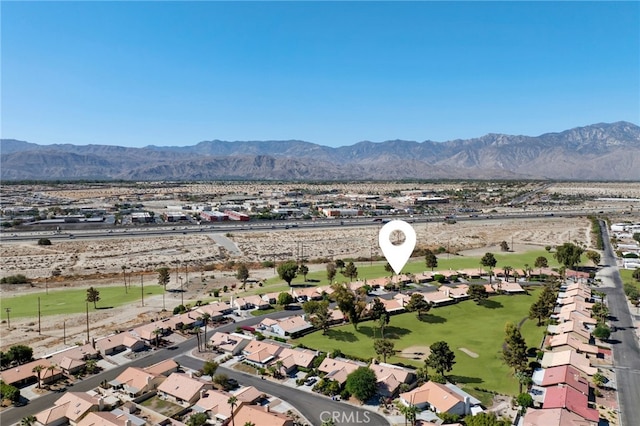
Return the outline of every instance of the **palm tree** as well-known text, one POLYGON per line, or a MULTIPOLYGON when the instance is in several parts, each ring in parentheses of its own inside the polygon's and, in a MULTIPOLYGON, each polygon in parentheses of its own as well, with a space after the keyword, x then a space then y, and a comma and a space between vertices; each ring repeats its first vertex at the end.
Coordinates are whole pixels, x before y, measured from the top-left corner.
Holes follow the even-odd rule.
POLYGON ((249 421, 245 422, 244 426, 257 426, 253 423, 254 422, 249 421))
POLYGON ((509 282, 510 273, 513 271, 513 267, 509 266, 504 266, 503 268, 505 276, 507 282, 509 282))
POLYGON ((279 359, 276 363, 277 373, 279 377, 283 374, 282 373, 283 362, 279 359))
POLYGON ((37 365, 33 367, 32 372, 36 374, 37 375, 38 385, 37 383, 37 388, 41 388, 41 380, 42 370, 43 372, 46 368, 45 366, 41 365, 37 365))
POLYGON ((94 359, 90 359, 86 361, 85 366, 86 371, 90 374, 91 374, 95 373, 98 368, 98 365, 96 360, 94 359))
POLYGON ((232 426, 235 426, 234 415, 234 409, 237 404, 237 398, 236 396, 232 396, 228 398, 227 402, 231 407, 231 414, 232 426))
POLYGON ((160 328, 156 328, 152 332, 155 338, 155 347, 158 348, 159 346, 159 337, 162 333, 162 331, 160 328))
POLYGON ((418 410, 418 409, 415 405, 411 404, 407 406, 403 405, 405 404, 400 404, 399 411, 404 415, 405 419, 405 425, 407 425, 407 421, 410 421, 411 425, 415 423, 418 410))
POLYGON ((51 377, 53 377, 54 373, 54 372, 57 368, 57 366, 53 364, 51 364, 46 368, 46 372, 50 373, 51 377))
POLYGON ((193 329, 193 333, 195 333, 197 341, 198 351, 199 352, 201 352, 201 340, 200 331, 201 331, 200 327, 196 327, 193 329))
POLYGON ((31 415, 30 415, 21 419, 20 424, 20 426, 33 426, 36 422, 37 420, 35 416, 31 415))
POLYGON ((207 326, 209 321, 211 317, 211 315, 207 313, 203 313, 205 314, 202 314, 201 318, 204 323, 204 346, 206 352, 207 346, 207 326))

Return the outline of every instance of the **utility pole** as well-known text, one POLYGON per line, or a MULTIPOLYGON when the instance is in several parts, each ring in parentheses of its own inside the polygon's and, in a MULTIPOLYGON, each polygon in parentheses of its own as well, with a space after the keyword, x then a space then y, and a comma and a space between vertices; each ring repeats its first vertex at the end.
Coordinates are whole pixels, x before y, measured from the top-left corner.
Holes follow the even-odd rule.
POLYGON ((8 329, 10 330, 11 329, 10 322, 10 316, 11 308, 6 307, 5 310, 7 314, 8 329))
POLYGON ((45 277, 45 291, 48 296, 48 277, 45 277))
POLYGON ((184 306, 184 298, 183 281, 183 277, 178 277, 180 282, 180 287, 181 301, 181 305, 184 306))
POLYGON ((63 344, 66 345, 66 320, 63 320, 63 344))
POLYGON ((143 278, 143 274, 142 271, 140 275, 141 291, 141 303, 144 308, 144 287, 143 278))
POLYGON ((90 340, 89 329, 89 306, 87 301, 86 303, 86 332, 87 342, 88 344, 90 340))
POLYGON ((38 297, 38 333, 40 336, 41 332, 41 312, 40 297, 38 297))

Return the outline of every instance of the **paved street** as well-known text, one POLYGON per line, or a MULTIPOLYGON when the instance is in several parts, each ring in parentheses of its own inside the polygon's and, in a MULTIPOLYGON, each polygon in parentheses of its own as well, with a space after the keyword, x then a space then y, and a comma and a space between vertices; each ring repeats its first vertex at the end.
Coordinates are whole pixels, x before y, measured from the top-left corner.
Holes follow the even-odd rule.
MULTIPOLYGON (((368 411, 343 403, 333 401, 327 398, 270 382, 230 370, 224 370, 230 377, 241 378, 240 383, 254 386, 290 403, 315 425, 323 423, 319 420, 322 414, 324 418, 332 414, 321 413, 325 410, 331 413, 335 410, 338 417, 336 425, 359 425, 376 426, 389 424, 383 417, 368 411)), ((196 347, 196 338, 192 338, 174 346, 177 348, 172 350, 163 349, 155 351, 149 356, 137 359, 128 364, 101 373, 86 379, 72 386, 68 387, 68 391, 82 392, 95 388, 104 380, 110 381, 123 371, 129 366, 144 367, 169 358, 180 359, 180 364, 189 367, 194 364, 198 369, 201 362, 185 355, 196 347)), ((51 393, 35 399, 24 406, 11 408, 0 414, 0 425, 11 425, 17 423, 26 416, 35 414, 50 406, 62 395, 58 393, 51 393)), ((228 332, 234 332, 237 326, 248 325, 255 325, 265 317, 253 317, 248 319, 234 323, 227 324, 217 328, 210 328, 207 333, 209 338, 215 331, 228 332)), ((280 311, 269 314, 269 318, 280 318, 292 315, 292 311, 280 311)))
MULTIPOLYGON (((308 419, 313 425, 318 425, 333 416, 336 420, 336 426, 365 425, 370 426, 389 425, 388 421, 379 415, 343 402, 337 402, 325 397, 284 385, 279 384, 230 369, 219 367, 217 373, 224 373, 229 377, 237 380, 241 385, 253 386, 289 403, 298 409, 302 415, 308 419)), ((183 366, 194 369, 200 369, 204 362, 188 356, 182 356, 175 359, 183 366)))
POLYGON ((611 335, 613 346, 614 363, 620 407, 621 426, 635 426, 640 424, 640 352, 632 318, 624 292, 622 282, 605 223, 601 221, 605 246, 601 264, 609 265, 598 272, 598 277, 602 279, 606 287, 601 290, 607 294, 607 300, 612 318, 611 324, 615 328, 611 335))

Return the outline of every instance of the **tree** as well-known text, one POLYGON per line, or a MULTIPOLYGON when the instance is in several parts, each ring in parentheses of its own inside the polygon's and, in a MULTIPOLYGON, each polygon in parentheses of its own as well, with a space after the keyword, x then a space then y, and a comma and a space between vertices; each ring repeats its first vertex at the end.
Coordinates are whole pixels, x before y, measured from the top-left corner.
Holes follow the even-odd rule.
POLYGON ((495 413, 482 412, 476 415, 468 415, 464 418, 464 422, 466 426, 510 426, 511 422, 507 420, 499 420, 495 413))
MULTIPOLYGON (((509 280, 510 275, 513 270, 513 267, 508 265, 507 265, 503 267, 503 269, 505 276, 506 281, 508 282, 509 280)), ((515 280, 514 281, 515 283, 515 280)))
POLYGON ((303 304, 303 308, 305 312, 308 316, 311 322, 314 327, 323 331, 323 336, 328 331, 331 318, 331 313, 329 309, 329 301, 309 301, 303 304))
POLYGON ((249 277, 249 271, 247 267, 244 263, 242 263, 238 265, 236 272, 236 279, 237 279, 242 282, 243 288, 243 290, 246 286, 246 282, 249 277))
POLYGON ((521 406, 520 411, 523 415, 527 408, 528 408, 533 406, 533 397, 528 393, 520 393, 516 398, 516 403, 520 408, 521 406))
POLYGON ((549 317, 551 312, 548 306, 544 302, 543 300, 539 299, 531 305, 529 312, 529 319, 537 319, 537 326, 541 325, 543 320, 549 317))
POLYGON ((576 265, 580 263, 580 259, 583 252, 582 248, 572 243, 568 242, 556 247, 556 251, 554 254, 554 258, 561 264, 566 268, 573 269, 576 265))
POLYGON ((503 359, 508 366, 514 369, 514 373, 520 371, 524 371, 527 367, 527 345, 518 328, 515 324, 508 322, 505 327, 505 338, 502 351, 503 355, 503 359))
POLYGON ((601 257, 599 253, 595 251, 591 250, 585 253, 585 255, 593 264, 597 266, 600 263, 601 257))
POLYGON ((542 268, 548 268, 548 261, 546 257, 544 256, 538 256, 535 260, 534 265, 535 267, 540 269, 540 275, 542 275, 542 271, 541 273, 542 268))
POLYGON ((374 340, 374 349, 376 354, 383 357, 383 362, 386 363, 387 357, 395 354, 394 344, 393 340, 381 338, 383 339, 378 339, 374 340))
POLYGON ((290 304, 294 302, 294 299, 292 295, 287 292, 280 292, 277 299, 277 304, 283 306, 289 305, 290 304))
POLYGON ((216 361, 206 361, 203 366, 202 369, 203 374, 212 377, 215 375, 215 371, 216 371, 219 365, 216 361))
POLYGON ((527 390, 529 386, 529 385, 533 383, 532 379, 527 372, 523 371, 520 371, 516 372, 514 376, 515 376, 519 383, 519 392, 522 393, 523 391, 523 387, 527 386, 526 387, 527 390))
POLYGON ((363 402, 374 396, 376 392, 376 388, 377 378, 375 372, 371 369, 367 367, 360 367, 348 375, 346 381, 345 388, 350 394, 354 396, 362 402, 363 402))
POLYGON ((283 263, 278 266, 277 270, 279 277, 285 281, 290 286, 293 279, 297 276, 298 266, 295 261, 288 261, 283 263))
POLYGON ((380 299, 376 297, 373 302, 372 306, 369 312, 372 320, 376 321, 383 320, 381 324, 380 323, 381 329, 381 336, 384 337, 383 330, 385 325, 388 323, 389 317, 384 304, 380 299))
POLYGON ((153 333, 155 342, 155 347, 157 348, 159 347, 159 343, 160 337, 162 334, 163 333, 161 329, 159 328, 155 328, 157 329, 154 329, 152 333, 153 333))
POLYGON ((604 375, 598 372, 597 372, 592 376, 592 380, 594 385, 599 388, 603 386, 608 380, 604 375))
POLYGON ((385 271, 390 273, 390 276, 393 277, 394 272, 393 268, 389 262, 387 262, 384 267, 385 271))
POLYGON ((216 374, 216 375, 212 377, 212 382, 217 385, 221 387, 225 390, 229 390, 233 388, 233 387, 230 382, 228 376, 225 374, 216 374))
POLYGON ((413 293, 410 298, 408 303, 405 305, 405 309, 410 312, 416 312, 419 319, 423 312, 428 312, 431 308, 431 303, 425 300, 423 295, 420 293, 413 293))
POLYGON ((403 415, 405 418, 405 425, 406 425, 408 421, 412 426, 414 425, 416 420, 417 414, 419 410, 418 409, 415 405, 411 404, 407 406, 401 403, 399 405, 399 410, 403 415))
POLYGON ((438 266, 438 260, 435 254, 429 249, 428 248, 425 252, 425 257, 426 267, 431 268, 432 272, 434 268, 438 266))
POLYGON ((430 353, 428 357, 425 361, 425 365, 434 369, 439 374, 443 376, 445 372, 451 371, 455 362, 455 355, 451 350, 445 341, 439 341, 434 343, 430 347, 430 353))
POLYGON ((234 409, 237 404, 237 398, 236 396, 232 396, 228 398, 227 403, 228 404, 231 406, 231 415, 232 425, 235 426, 234 417, 234 409))
POLYGON ((337 270, 335 263, 331 262, 326 265, 327 277, 328 280, 330 285, 332 284, 333 280, 336 276, 337 270))
POLYGON ((507 242, 503 240, 500 244, 501 251, 506 252, 507 252, 511 249, 510 248, 507 242))
POLYGON ((40 238, 37 243, 38 245, 47 246, 51 245, 52 244, 50 240, 51 239, 45 238, 40 238))
POLYGON ((480 262, 482 266, 490 268, 489 269, 489 280, 491 284, 492 269, 496 266, 497 262, 497 261, 492 253, 488 252, 482 257, 480 262))
POLYGON ((636 241, 640 243, 640 232, 637 232, 633 234, 632 238, 636 241))
POLYGON ((598 338, 600 340, 604 341, 608 340, 611 334, 611 329, 606 325, 601 323, 596 326, 596 327, 592 333, 594 337, 598 338))
POLYGON ((4 381, 0 380, 0 399, 7 399, 15 403, 20 400, 20 391, 17 387, 10 385, 6 384, 4 381))
POLYGON ((37 388, 41 388, 41 381, 42 371, 46 370, 46 366, 38 364, 32 368, 32 372, 36 374, 37 378, 37 388))
POLYGON ((483 300, 488 298, 488 294, 486 289, 484 285, 478 284, 471 284, 468 289, 468 296, 478 304, 480 304, 483 300))
POLYGON ((348 317, 351 321, 351 316, 355 314, 355 308, 356 298, 355 294, 343 285, 341 284, 334 284, 332 287, 334 291, 332 295, 336 302, 338 307, 345 317, 348 317))
POLYGON ((633 271, 632 276, 636 281, 640 282, 640 268, 637 268, 633 271))
POLYGON ((342 271, 345 266, 345 262, 341 259, 337 259, 335 262, 336 267, 342 272, 342 271))
POLYGON ((30 415, 21 419, 20 424, 20 426, 33 426, 36 422, 37 420, 35 416, 31 415, 30 415))
POLYGON ((204 343, 205 351, 207 348, 207 329, 208 323, 211 317, 211 315, 207 313, 205 313, 201 315, 200 319, 202 320, 204 327, 204 343))
POLYGON ((351 281, 355 278, 357 278, 358 272, 357 273, 357 268, 353 262, 349 262, 345 267, 344 271, 341 273, 346 277, 348 277, 351 281))
POLYGON ((309 272, 309 268, 304 264, 300 264, 298 268, 298 273, 302 275, 304 279, 305 283, 307 279, 307 275, 309 272))
POLYGON ((127 286, 126 271, 128 267, 126 265, 122 265, 121 268, 123 272, 123 278, 125 290, 126 293, 127 291, 127 286))
POLYGON ((194 333, 197 341, 197 346, 198 352, 201 352, 201 338, 200 333, 201 331, 200 327, 194 327, 191 332, 193 335, 194 333))
POLYGON ((101 369, 98 365, 97 360, 93 359, 90 359, 85 362, 85 371, 89 374, 93 374, 99 371, 101 369))
POLYGON ((189 417, 188 421, 186 422, 187 426, 203 426, 207 423, 209 418, 207 414, 205 413, 195 413, 189 417))
POLYGON ((604 303, 600 302, 595 302, 591 308, 591 312, 593 317, 597 318, 599 323, 603 323, 605 322, 609 315, 609 308, 604 303))
POLYGON ((158 284, 162 286, 166 289, 166 285, 169 283, 170 279, 170 271, 168 267, 162 267, 155 270, 158 274, 158 284))
POLYGON ((94 304, 94 309, 98 309, 96 307, 96 303, 101 300, 100 299, 100 292, 93 287, 89 287, 91 288, 87 289, 86 301, 94 304))
POLYGON ((11 346, 7 352, 7 355, 10 361, 16 362, 18 364, 23 364, 32 360, 33 358, 33 349, 27 345, 15 345, 11 346))

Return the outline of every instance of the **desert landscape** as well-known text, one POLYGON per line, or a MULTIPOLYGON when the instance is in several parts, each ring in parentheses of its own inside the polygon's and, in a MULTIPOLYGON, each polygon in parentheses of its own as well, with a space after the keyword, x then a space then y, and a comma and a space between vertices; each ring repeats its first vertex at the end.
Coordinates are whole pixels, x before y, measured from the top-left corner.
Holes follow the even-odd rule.
MULTIPOLYGON (((55 242, 50 246, 39 246, 35 243, 6 242, 0 245, 0 255, 3 260, 0 273, 5 276, 21 273, 33 280, 31 285, 2 285, 0 292, 2 299, 27 292, 43 292, 45 285, 51 290, 76 287, 81 288, 123 285, 122 266, 136 279, 142 273, 147 284, 156 281, 158 267, 167 266, 173 270, 180 260, 181 276, 189 275, 184 285, 186 301, 193 301, 214 289, 237 284, 234 269, 224 267, 229 261, 244 262, 254 266, 250 272, 252 280, 261 280, 274 276, 273 268, 259 268, 259 262, 269 260, 281 261, 303 257, 310 259, 367 258, 381 254, 376 240, 380 226, 369 226, 358 228, 332 228, 320 230, 293 229, 269 232, 236 232, 228 234, 191 234, 169 237, 118 238, 55 242), (219 242, 236 245, 237 250, 226 250, 219 242), (59 276, 51 276, 54 270, 61 272, 59 276)), ((569 240, 590 247, 589 221, 585 218, 544 217, 525 220, 484 220, 453 223, 429 222, 414 225, 419 246, 433 248, 448 247, 451 252, 472 255, 489 250, 500 250, 497 246, 504 239, 517 252, 561 244, 569 240)), ((34 318, 16 318, 11 320, 11 330, 1 327, 2 350, 18 342, 30 344, 38 355, 63 347, 62 325, 65 320, 68 342, 82 341, 85 331, 85 314, 46 316, 39 336, 34 318)), ((102 335, 163 316, 161 296, 146 297, 144 307, 139 303, 91 313, 92 334, 102 335)), ((175 293, 169 293, 169 306, 177 305, 179 296, 175 293)), ((167 289, 180 287, 173 272, 167 289)), ((324 264, 311 264, 310 269, 324 269, 324 264)))

